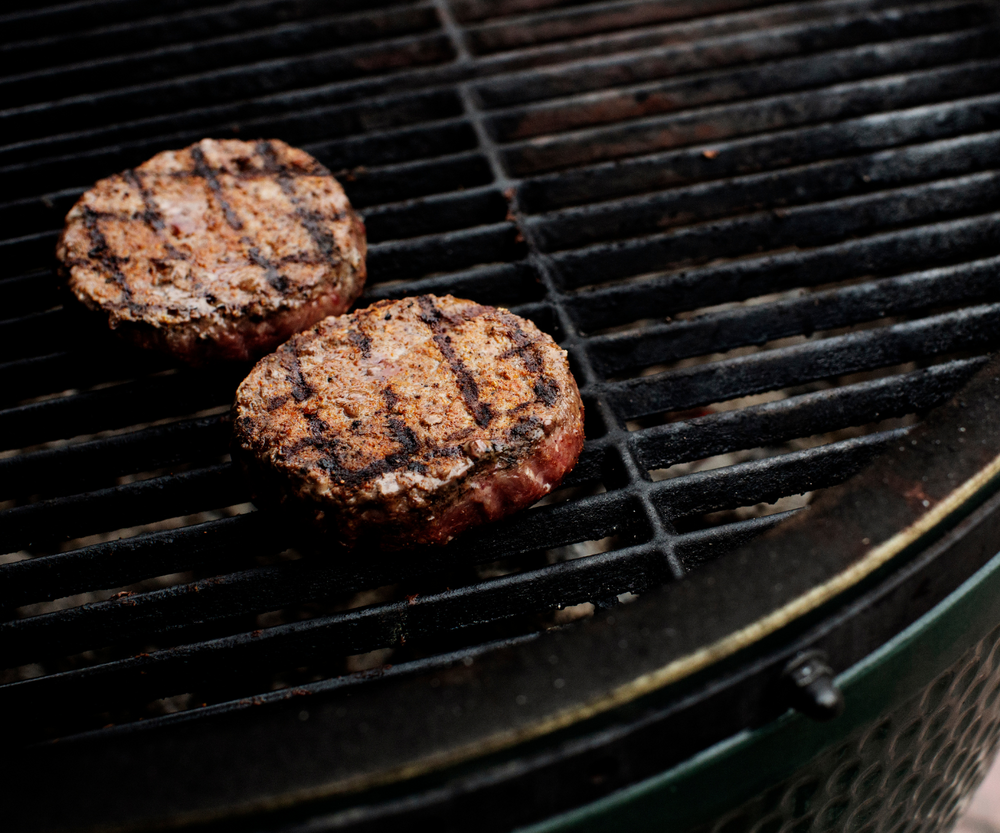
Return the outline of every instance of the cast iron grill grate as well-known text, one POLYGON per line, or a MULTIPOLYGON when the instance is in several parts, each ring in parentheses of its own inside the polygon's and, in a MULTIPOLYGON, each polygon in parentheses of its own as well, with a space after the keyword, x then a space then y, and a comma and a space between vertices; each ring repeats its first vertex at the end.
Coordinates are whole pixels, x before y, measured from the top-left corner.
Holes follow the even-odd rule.
POLYGON ((393 675, 471 657, 497 641, 525 639, 558 620, 552 610, 587 603, 602 605, 672 580, 777 523, 785 514, 746 510, 841 482, 905 434, 908 421, 947 399, 1000 341, 1000 171, 1000 43, 990 3, 871 0, 568 3, 546 0, 391 3, 247 2, 146 4, 107 0, 11 11, 2 18, 6 36, 0 164, 6 185, 2 217, 0 475, 0 608, 1 709, 22 719, 7 731, 19 739, 54 737, 188 709, 184 719, 336 686, 365 684, 367 663, 393 675), (536 321, 568 350, 588 408, 587 444, 579 465, 553 500, 438 551, 352 563, 295 557, 284 533, 248 509, 246 489, 227 459, 227 408, 244 369, 187 370, 125 350, 63 309, 51 256, 63 215, 91 181, 205 136, 274 136, 302 146, 336 172, 366 219, 371 244, 366 300, 445 291, 507 307, 536 321))

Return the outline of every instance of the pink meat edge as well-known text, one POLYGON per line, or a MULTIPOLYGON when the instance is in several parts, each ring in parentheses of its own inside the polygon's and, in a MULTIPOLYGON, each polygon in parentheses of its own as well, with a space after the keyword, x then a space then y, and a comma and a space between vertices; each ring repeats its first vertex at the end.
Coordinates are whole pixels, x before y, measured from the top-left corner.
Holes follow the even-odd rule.
POLYGON ((575 466, 584 445, 582 425, 574 424, 559 428, 540 442, 526 460, 508 469, 488 469, 471 477, 463 487, 461 499, 419 529, 403 534, 387 533, 380 538, 380 546, 386 550, 397 550, 416 545, 444 545, 469 528, 501 519, 529 506, 556 489, 564 477, 575 466))

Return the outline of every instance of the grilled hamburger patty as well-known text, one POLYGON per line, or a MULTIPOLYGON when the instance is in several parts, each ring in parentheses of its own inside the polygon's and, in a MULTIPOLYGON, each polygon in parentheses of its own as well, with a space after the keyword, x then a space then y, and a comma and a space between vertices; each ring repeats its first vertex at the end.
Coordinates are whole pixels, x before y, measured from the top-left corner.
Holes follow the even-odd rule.
POLYGON ((162 152, 138 167, 100 181, 71 208, 56 250, 74 295, 89 308, 105 315, 111 327, 141 346, 165 350, 192 364, 217 358, 243 360, 261 356, 298 331, 328 315, 343 313, 362 291, 365 275, 365 230, 338 182, 311 155, 277 140, 251 142, 205 139, 183 150, 162 152))
POLYGON ((239 387, 234 408, 234 453, 256 485, 256 497, 278 501, 304 512, 309 521, 351 545, 363 538, 390 550, 413 544, 443 544, 468 527, 499 518, 530 504, 552 490, 576 462, 584 442, 582 402, 563 350, 530 322, 503 310, 448 296, 425 296, 381 302, 348 315, 325 319, 260 361, 239 387))

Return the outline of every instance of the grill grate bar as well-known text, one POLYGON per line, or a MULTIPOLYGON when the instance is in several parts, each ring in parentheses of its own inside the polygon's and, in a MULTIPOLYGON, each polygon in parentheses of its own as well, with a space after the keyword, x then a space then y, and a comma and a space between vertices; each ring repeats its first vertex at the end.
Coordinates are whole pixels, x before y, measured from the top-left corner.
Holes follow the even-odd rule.
MULTIPOLYGON (((504 142, 650 116, 736 100, 756 99, 902 71, 954 62, 981 54, 991 54, 990 39, 996 34, 989 26, 969 30, 864 45, 823 53, 798 56, 760 65, 698 74, 593 92, 491 113, 489 123, 493 136, 504 142)), ((928 23, 931 32, 940 28, 928 23)))
MULTIPOLYGON (((966 61, 953 66, 935 67, 921 71, 892 74, 827 87, 821 97, 810 91, 797 92, 749 101, 718 105, 631 121, 622 125, 588 128, 561 134, 540 142, 529 141, 505 145, 502 158, 506 167, 516 176, 528 176, 556 169, 646 153, 684 145, 697 145, 703 148, 709 143, 756 134, 905 108, 994 91, 996 74, 1000 62, 992 59, 966 61)), ((997 49, 995 40, 992 45, 983 44, 983 51, 997 49)), ((956 59, 967 59, 969 55, 957 52, 956 59)))
POLYGON ((222 376, 206 372, 189 371, 144 379, 116 386, 0 410, 0 436, 8 446, 26 447, 45 441, 66 438, 68 432, 75 436, 163 419, 170 416, 186 416, 209 408, 231 405, 230 397, 242 377, 239 370, 222 371, 222 376))
POLYGON ((773 503, 782 497, 828 487, 844 481, 860 471, 877 456, 901 441, 910 429, 900 428, 824 445, 806 450, 695 473, 660 482, 653 493, 654 499, 662 511, 671 518, 677 519, 763 503, 773 503))
POLYGON ((369 242, 376 244, 385 241, 406 239, 444 231, 449 231, 490 224, 504 220, 507 208, 506 200, 496 187, 491 184, 475 188, 469 188, 457 194, 453 193, 429 196, 416 202, 395 203, 365 210, 364 217, 369 242))
POLYGON ((1000 131, 991 131, 865 155, 819 162, 812 165, 715 181, 612 202, 595 204, 531 218, 530 224, 537 229, 537 238, 546 251, 578 247, 604 239, 620 239, 752 211, 763 204, 787 218, 779 209, 801 205, 808 200, 812 204, 854 196, 861 192, 895 188, 926 181, 973 174, 982 170, 984 159, 995 158, 1000 150, 1000 131))
POLYGON ((416 66, 443 62, 451 57, 445 41, 438 33, 404 36, 372 45, 364 44, 314 53, 303 57, 270 59, 237 67, 229 67, 170 80, 136 85, 117 90, 79 95, 55 101, 18 107, 0 112, 0 123, 5 131, 29 138, 48 133, 58 133, 62 125, 71 124, 84 128, 99 124, 104 120, 100 115, 110 110, 126 110, 134 117, 187 109, 193 104, 220 103, 240 99, 249 84, 255 83, 266 89, 301 87, 322 83, 332 77, 355 78, 367 74, 366 68, 371 66, 397 69, 401 66, 416 66))
POLYGON ((450 274, 403 282, 374 284, 367 288, 363 296, 364 301, 372 302, 386 298, 395 298, 426 293, 452 293, 460 297, 474 295, 485 303, 506 304, 516 312, 523 307, 511 303, 514 299, 542 297, 533 271, 529 265, 521 261, 510 264, 494 264, 450 274))
POLYGON ((90 492, 52 499, 0 511, 0 541, 5 552, 37 546, 61 539, 80 537, 107 530, 113 530, 240 503, 249 499, 247 487, 230 464, 224 463, 90 492))
POLYGON ((639 0, 613 0, 609 2, 589 4, 583 8, 557 10, 526 15, 464 28, 460 27, 456 20, 451 20, 450 32, 454 38, 463 38, 467 43, 469 56, 534 45, 560 38, 594 35, 618 28, 632 27, 746 9, 764 5, 768 0, 703 0, 697 3, 678 3, 671 0, 654 0, 650 3, 639 0))
POLYGON ((691 408, 799 385, 804 383, 941 355, 954 351, 988 350, 1000 342, 1000 304, 987 304, 876 329, 861 331, 657 374, 609 385, 612 401, 623 419, 691 408))
POLYGON ((109 479, 227 454, 231 428, 227 417, 215 416, 187 420, 146 428, 120 435, 0 459, 0 499, 27 494, 67 494, 87 489, 88 485, 109 479))
POLYGON ((652 325, 639 331, 594 337, 587 343, 595 366, 608 375, 690 357, 709 355, 748 345, 762 345, 775 340, 800 334, 809 337, 818 332, 899 315, 920 313, 960 304, 978 304, 1000 300, 996 278, 1000 268, 1000 258, 994 258, 802 295, 798 298, 703 314, 692 319, 652 325))
POLYGON ((142 20, 158 13, 182 13, 198 6, 209 5, 222 5, 227 0, 210 0, 206 3, 199 0, 162 0, 156 6, 127 0, 99 0, 95 2, 43 3, 32 3, 21 0, 19 4, 28 8, 0 15, 0 20, 8 31, 7 37, 14 41, 35 37, 39 30, 58 32, 73 32, 111 20, 132 21, 142 20))
POLYGON ((248 115, 250 105, 228 105, 204 114, 199 111, 187 111, 167 117, 151 117, 121 126, 64 133, 0 148, 1 171, 8 178, 16 192, 35 193, 46 188, 64 186, 67 181, 82 182, 105 174, 115 166, 138 164, 166 143, 179 144, 196 140, 207 134, 231 135, 234 124, 260 135, 278 133, 299 142, 317 142, 320 150, 329 143, 336 155, 337 141, 344 142, 349 152, 351 136, 359 134, 377 138, 379 131, 391 131, 448 120, 461 111, 452 89, 438 88, 408 93, 393 90, 387 95, 363 102, 335 102, 302 110, 280 111, 264 117, 258 110, 251 119, 248 115))
POLYGON ((1000 247, 1000 212, 929 225, 917 226, 809 250, 755 257, 718 266, 710 266, 633 283, 611 286, 569 296, 567 301, 581 329, 590 330, 656 317, 667 316, 709 304, 737 301, 791 289, 833 283, 871 274, 892 273, 911 268, 952 262, 970 257, 994 255, 1000 247))
POLYGON ((245 564, 246 553, 253 551, 281 551, 272 527, 255 512, 173 530, 161 531, 92 545, 62 553, 41 556, 0 565, 0 610, 35 602, 48 601, 79 593, 116 588, 158 576, 182 572, 196 568, 210 570, 245 564))
POLYGON ((725 552, 747 544, 759 535, 771 530, 802 510, 791 510, 711 528, 682 534, 677 537, 674 547, 678 558, 688 571, 695 569, 702 564, 717 557, 720 552, 725 552))
MULTIPOLYGON (((256 63, 268 58, 296 57, 321 50, 333 43, 355 46, 375 39, 397 37, 431 31, 437 27, 433 9, 417 3, 377 12, 361 12, 345 16, 318 16, 306 21, 285 22, 247 32, 217 35, 201 41, 168 45, 159 39, 155 48, 113 55, 103 50, 92 51, 81 61, 31 69, 18 65, 19 72, 0 77, 0 91, 8 108, 53 98, 57 99, 119 87, 124 76, 133 86, 186 75, 256 63)), ((129 41, 132 37, 133 27, 127 27, 129 41)), ((129 50, 140 45, 128 43, 129 50)))
MULTIPOLYGON (((1 53, 20 71, 53 66, 54 61, 59 66, 97 54, 110 55, 169 44, 182 45, 202 44, 208 39, 290 21, 304 20, 330 10, 330 4, 317 0, 292 4, 289 0, 271 0, 262 2, 227 3, 220 8, 197 7, 167 15, 161 13, 136 21, 122 22, 117 15, 106 22, 90 17, 86 22, 89 28, 54 32, 51 24, 45 27, 46 34, 39 38, 37 29, 24 38, 9 35, 1 53), (50 54, 53 46, 58 47, 59 55, 50 54)), ((343 3, 338 3, 340 13, 348 12, 343 3)), ((387 7, 386 3, 365 5, 387 7)))
POLYGON ((995 93, 940 103, 927 104, 888 113, 881 112, 827 124, 797 128, 713 143, 714 156, 706 156, 701 147, 673 150, 545 175, 526 180, 522 186, 526 206, 532 213, 700 182, 756 173, 786 166, 804 165, 849 154, 883 149, 904 144, 925 142, 997 128, 1000 124, 1000 94, 995 93))
POLYGON ((1000 194, 1000 172, 988 171, 971 175, 869 194, 847 197, 818 204, 757 213, 687 227, 655 236, 561 252, 553 256, 564 286, 571 288, 662 270, 671 265, 710 257, 730 258, 793 246, 796 240, 809 239, 818 247, 868 232, 877 232, 888 228, 934 222, 996 208, 1000 194))
POLYGON ((298 61, 307 53, 323 50, 331 43, 346 44, 340 52, 375 39, 407 36, 432 31, 436 23, 432 8, 418 3, 372 13, 362 12, 349 16, 322 16, 231 35, 216 36, 200 42, 165 45, 161 42, 152 50, 114 55, 99 51, 90 53, 101 57, 61 65, 39 68, 0 77, 0 91, 7 110, 49 99, 60 99, 119 87, 124 76, 135 86, 187 75, 256 65, 268 58, 278 59, 289 56, 298 61))
POLYGON ((413 279, 436 271, 455 271, 480 263, 515 261, 521 259, 522 248, 516 240, 517 231, 512 223, 502 222, 474 228, 445 233, 441 235, 383 243, 370 249, 367 260, 370 280, 373 285, 385 281, 413 279))
POLYGON ((922 413, 945 402, 973 373, 986 363, 985 356, 973 359, 958 360, 905 374, 791 397, 781 400, 652 427, 635 433, 633 443, 638 458, 647 469, 661 468, 740 450, 770 446, 793 439, 807 437, 914 413, 922 413))
POLYGON ((910 5, 903 14, 899 8, 883 11, 885 3, 875 0, 837 0, 819 3, 789 3, 753 12, 752 22, 746 14, 734 16, 726 26, 721 18, 713 18, 710 25, 702 21, 661 29, 659 38, 648 31, 644 39, 653 41, 648 45, 632 41, 627 52, 600 57, 586 56, 581 60, 490 79, 474 86, 477 95, 488 111, 679 75, 818 52, 875 41, 885 41, 929 31, 942 31, 983 22, 982 7, 960 0, 910 5), (662 36, 669 31, 674 37, 662 36))
POLYGON ((218 681, 222 656, 227 678, 303 666, 329 655, 335 645, 344 654, 364 652, 448 630, 516 617, 596 598, 603 598, 670 579, 665 563, 656 550, 638 544, 612 553, 597 555, 400 602, 376 606, 161 651, 0 686, 0 706, 33 716, 37 710, 46 711, 65 697, 67 711, 122 704, 140 697, 153 698, 182 693, 218 681))

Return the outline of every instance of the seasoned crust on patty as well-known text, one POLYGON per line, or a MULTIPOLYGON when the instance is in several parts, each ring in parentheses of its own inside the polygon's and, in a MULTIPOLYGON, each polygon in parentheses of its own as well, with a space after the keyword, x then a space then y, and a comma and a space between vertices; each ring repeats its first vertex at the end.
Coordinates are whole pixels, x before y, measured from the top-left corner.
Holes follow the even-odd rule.
POLYGON ((192 364, 217 358, 243 360, 261 356, 298 331, 328 315, 343 313, 362 291, 365 275, 365 230, 338 182, 311 155, 277 140, 243 141, 205 139, 183 150, 162 152, 138 167, 100 181, 71 208, 56 250, 72 291, 84 305, 105 315, 110 326, 137 344, 167 351, 192 364))
POLYGON ((583 406, 564 351, 531 323, 504 310, 454 298, 429 296, 382 302, 348 315, 327 318, 259 362, 239 387, 234 408, 234 454, 251 477, 258 498, 282 502, 349 545, 364 537, 389 550, 415 544, 442 544, 470 526, 500 517, 534 502, 555 487, 576 461, 583 444, 583 406))

